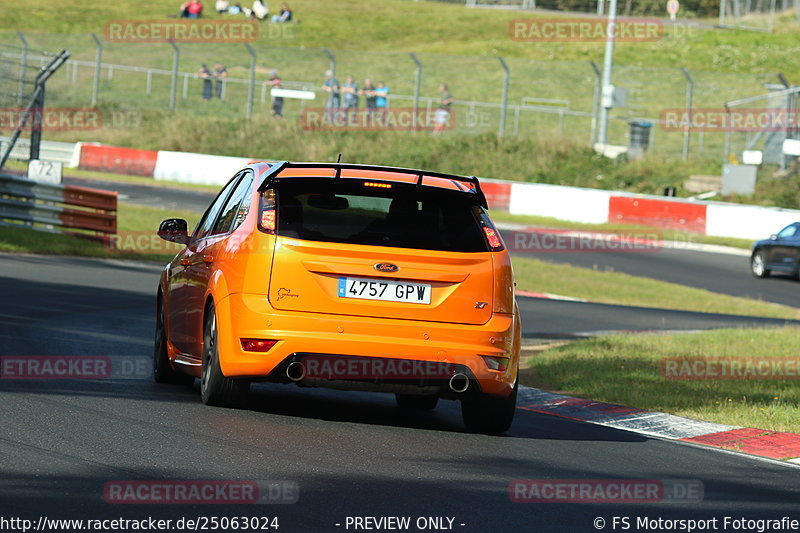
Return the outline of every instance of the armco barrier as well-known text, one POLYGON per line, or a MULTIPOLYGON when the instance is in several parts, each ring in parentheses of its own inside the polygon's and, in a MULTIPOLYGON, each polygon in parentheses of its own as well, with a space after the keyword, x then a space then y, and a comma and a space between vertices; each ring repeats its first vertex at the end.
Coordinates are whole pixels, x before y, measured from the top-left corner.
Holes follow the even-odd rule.
POLYGON ((156 180, 167 180, 190 183, 221 186, 228 182, 237 171, 248 164, 253 158, 245 158, 166 151, 159 151, 153 175, 156 180))
POLYGON ((682 230, 699 233, 706 233, 706 205, 701 203, 682 200, 672 200, 612 195, 609 199, 609 208, 608 221, 613 222, 682 230))
POLYGON ((155 169, 158 152, 90 143, 81 143, 80 149, 79 168, 82 169, 140 176, 152 177, 155 169))
POLYGON ((44 231, 79 234, 80 236, 103 240, 105 235, 117 233, 117 193, 76 186, 44 183, 34 181, 8 174, 0 174, 0 224, 10 226, 21 226, 44 231), (85 230, 80 232, 73 230, 85 230))
MULTIPOLYGON (((79 143, 70 143, 50 141, 41 141, 40 146, 40 160, 47 161, 57 162, 69 167, 75 168, 78 164, 79 143)), ((19 138, 11 151, 10 158, 27 162, 29 158, 30 144, 29 139, 23 138, 19 138)), ((10 138, 4 137, 0 137, 0 154, 4 150, 6 143, 10 142, 10 138)))

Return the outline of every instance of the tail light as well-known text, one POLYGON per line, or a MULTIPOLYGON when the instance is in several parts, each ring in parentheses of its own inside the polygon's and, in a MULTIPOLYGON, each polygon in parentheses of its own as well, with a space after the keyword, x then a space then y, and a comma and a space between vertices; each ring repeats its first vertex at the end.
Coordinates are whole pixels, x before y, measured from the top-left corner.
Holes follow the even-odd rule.
POLYGON ((481 355, 485 363, 490 370, 501 371, 505 371, 508 367, 510 359, 507 357, 502 357, 485 355, 481 355))
POLYGON ((504 250, 505 248, 503 241, 487 213, 482 209, 478 207, 477 209, 477 213, 484 236, 489 247, 492 252, 498 252, 504 250))
POLYGON ((258 222, 259 231, 270 234, 275 234, 277 223, 275 193, 275 189, 267 189, 261 193, 260 202, 260 208, 258 222))
POLYGON ((240 340, 243 351, 254 352, 266 352, 270 350, 278 341, 269 339, 262 339, 242 338, 240 340))

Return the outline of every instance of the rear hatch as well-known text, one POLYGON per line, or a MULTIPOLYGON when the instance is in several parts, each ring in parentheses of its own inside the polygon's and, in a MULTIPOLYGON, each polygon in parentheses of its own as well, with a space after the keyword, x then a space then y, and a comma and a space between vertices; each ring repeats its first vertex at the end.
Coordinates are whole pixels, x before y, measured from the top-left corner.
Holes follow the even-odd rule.
POLYGON ((273 183, 276 208, 277 234, 269 292, 270 303, 280 310, 472 324, 484 324, 491 318, 493 303, 493 257, 483 227, 486 221, 480 206, 463 192, 403 183, 357 179, 303 178, 295 177, 273 183))

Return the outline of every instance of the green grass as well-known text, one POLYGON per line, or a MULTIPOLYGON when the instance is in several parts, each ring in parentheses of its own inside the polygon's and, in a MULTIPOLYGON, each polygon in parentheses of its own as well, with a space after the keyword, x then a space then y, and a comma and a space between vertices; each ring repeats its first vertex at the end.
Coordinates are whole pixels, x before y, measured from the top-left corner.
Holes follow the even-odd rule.
POLYGON ((491 216, 494 221, 528 225, 533 227, 580 230, 603 232, 623 232, 628 234, 641 235, 643 239, 648 235, 656 234, 659 238, 666 241, 670 240, 688 244, 708 244, 726 246, 748 250, 752 248, 752 241, 744 239, 708 236, 689 232, 667 229, 655 229, 649 226, 631 225, 612 223, 595 224, 569 221, 549 217, 525 215, 515 215, 500 211, 492 211, 491 216))
MULTIPOLYGON (((579 298, 601 303, 714 313, 796 319, 800 318, 800 310, 790 307, 772 303, 720 294, 705 290, 612 271, 600 271, 563 264, 556 264, 534 259, 512 257, 517 290, 551 293, 579 298)), ((744 261, 741 276, 750 276, 744 261)))
MULTIPOLYGON (((585 61, 602 59, 604 43, 563 42, 559 43, 527 43, 511 41, 507 24, 514 18, 542 16, 524 12, 480 9, 466 9, 463 5, 434 2, 412 2, 405 0, 341 0, 333 3, 316 0, 296 0, 290 4, 299 20, 292 37, 270 40, 268 31, 262 31, 261 41, 274 47, 283 45, 310 48, 328 47, 356 51, 411 51, 445 54, 455 54, 569 61, 585 61)), ((743 72, 784 72, 791 80, 800 65, 796 36, 797 24, 792 16, 780 17, 776 34, 764 34, 737 30, 667 29, 663 41, 651 43, 617 43, 616 58, 621 65, 658 66, 674 68, 678 65, 699 69, 716 69, 743 72)), ((93 2, 90 7, 79 0, 63 0, 55 10, 46 0, 8 0, 4 4, 0 29, 65 33, 102 33, 107 21, 123 19, 162 19, 176 13, 179 3, 172 0, 154 0, 146 3, 132 2, 93 2)), ((219 18, 211 2, 206 4, 206 17, 219 18)), ((269 4, 274 11, 278 4, 269 4)))
POLYGON ((117 237, 120 244, 118 248, 83 238, 33 230, 27 228, 0 226, 0 252, 66 255, 125 259, 165 261, 173 257, 180 249, 179 245, 159 239, 156 235, 159 223, 166 218, 186 218, 191 229, 198 222, 200 215, 190 211, 166 210, 123 203, 118 205, 118 228, 117 237))
POLYGON ((659 411, 720 423, 778 431, 800 432, 800 421, 797 416, 797 406, 800 401, 800 388, 795 380, 668 380, 661 377, 662 360, 674 358, 792 358, 797 363, 797 339, 800 332, 798 328, 776 329, 731 329, 689 334, 611 336, 581 341, 543 351, 525 360, 528 369, 523 370, 523 381, 531 385, 595 400, 659 411))

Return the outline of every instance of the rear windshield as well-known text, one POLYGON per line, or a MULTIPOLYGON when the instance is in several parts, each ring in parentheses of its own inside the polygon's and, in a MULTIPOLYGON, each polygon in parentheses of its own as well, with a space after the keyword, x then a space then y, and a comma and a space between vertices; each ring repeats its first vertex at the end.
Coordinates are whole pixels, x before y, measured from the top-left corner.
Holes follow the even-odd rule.
POLYGON ((277 231, 279 235, 307 240, 458 252, 487 252, 488 248, 479 221, 481 208, 459 193, 430 187, 418 188, 412 185, 373 183, 350 179, 335 183, 331 179, 294 178, 277 182, 277 231))

